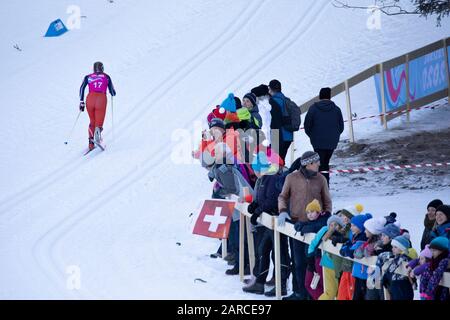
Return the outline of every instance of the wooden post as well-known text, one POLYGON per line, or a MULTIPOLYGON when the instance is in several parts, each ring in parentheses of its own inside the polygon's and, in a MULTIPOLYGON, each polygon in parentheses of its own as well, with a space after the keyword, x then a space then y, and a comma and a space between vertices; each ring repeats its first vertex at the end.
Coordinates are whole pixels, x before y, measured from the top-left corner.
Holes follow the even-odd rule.
POLYGON ((447 80, 448 90, 448 103, 450 103, 450 74, 449 67, 450 69, 449 62, 449 55, 447 47, 448 47, 447 38, 445 38, 444 40, 443 38, 444 52, 445 61, 447 80))
POLYGON ((345 84, 346 100, 347 113, 349 126, 349 139, 351 143, 354 143, 355 141, 353 127, 352 114, 351 105, 350 94, 350 90, 348 82, 348 80, 345 80, 345 84))
POLYGON ((222 257, 224 260, 227 255, 227 239, 222 239, 222 257))
POLYGON ((380 75, 380 89, 382 105, 382 111, 383 115, 382 117, 384 128, 385 129, 387 129, 387 125, 386 108, 386 103, 385 88, 384 71, 384 67, 382 62, 380 65, 379 63, 380 75))
POLYGON ((252 234, 251 227, 250 218, 246 216, 245 217, 246 220, 247 234, 248 250, 250 267, 250 271, 253 276, 253 271, 255 264, 255 250, 253 232, 252 234))
POLYGON ((388 290, 384 287, 383 288, 384 296, 384 300, 391 300, 390 294, 388 290))
POLYGON ((239 229, 239 269, 240 281, 243 282, 244 278, 244 247, 245 235, 244 231, 245 225, 245 217, 246 216, 241 213, 240 212, 239 229))
POLYGON ((406 102, 407 118, 407 122, 410 123, 410 86, 409 81, 410 77, 409 70, 409 54, 406 54, 405 68, 406 94, 406 102))
POLYGON ((275 273, 275 284, 276 296, 277 300, 281 300, 281 270, 280 249, 280 234, 278 230, 277 229, 278 225, 277 224, 277 218, 273 216, 273 220, 274 242, 274 247, 275 259, 274 263, 275 273))
MULTIPOLYGON (((327 285, 326 280, 325 267, 322 266, 322 280, 323 290, 323 294, 326 294, 327 290, 326 292, 327 285)), ((322 249, 322 255, 326 254, 325 253, 324 249, 323 251, 322 249)))

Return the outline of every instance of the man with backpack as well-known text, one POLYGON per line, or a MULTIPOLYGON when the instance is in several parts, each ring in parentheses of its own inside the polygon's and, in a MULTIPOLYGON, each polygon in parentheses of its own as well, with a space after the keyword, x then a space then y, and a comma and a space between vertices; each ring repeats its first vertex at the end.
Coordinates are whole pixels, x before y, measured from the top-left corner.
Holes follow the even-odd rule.
MULTIPOLYGON (((281 158, 285 161, 288 149, 293 141, 293 133, 299 130, 301 120, 300 119, 300 108, 282 93, 281 82, 275 79, 270 81, 268 88, 269 88, 269 94, 271 97, 269 101, 271 108, 271 122, 270 126, 271 130, 271 140, 272 144, 278 145, 278 152, 281 158)), ((276 146, 274 150, 277 150, 276 146)))
MULTIPOLYGON (((309 109, 306 116, 304 125, 305 129, 305 133, 309 136, 310 140, 315 152, 319 153, 320 159, 320 171, 329 171, 329 162, 338 143, 341 135, 344 129, 343 117, 340 108, 336 106, 334 102, 330 100, 331 98, 331 88, 322 88, 319 95, 320 101, 313 104, 309 109)), ((322 173, 325 177, 329 186, 329 173, 327 172, 326 173, 322 173)))

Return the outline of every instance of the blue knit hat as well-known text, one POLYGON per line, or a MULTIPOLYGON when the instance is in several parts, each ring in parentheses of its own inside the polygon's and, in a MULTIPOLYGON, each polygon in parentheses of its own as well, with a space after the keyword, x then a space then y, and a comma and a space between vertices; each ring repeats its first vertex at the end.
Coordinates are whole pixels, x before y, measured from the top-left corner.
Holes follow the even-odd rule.
POLYGON ((391 242, 391 245, 396 247, 400 249, 404 252, 407 253, 409 248, 410 248, 410 242, 407 237, 403 236, 398 236, 394 238, 391 242))
POLYGON ((263 152, 258 152, 258 153, 254 158, 252 162, 252 169, 256 172, 258 172, 262 174, 267 171, 270 167, 271 164, 270 163, 268 159, 266 154, 263 152))
POLYGON ((381 231, 382 234, 384 234, 390 238, 393 239, 401 234, 401 230, 400 229, 397 225, 393 224, 387 224, 381 231))
POLYGON ((233 93, 230 93, 226 99, 222 102, 221 107, 230 112, 236 112, 236 101, 233 93))
POLYGON ((369 213, 366 214, 363 214, 355 216, 351 219, 351 224, 353 224, 362 232, 364 232, 365 231, 364 222, 372 218, 372 215, 369 213))
POLYGON ((436 238, 432 240, 429 246, 430 249, 434 249, 443 251, 449 249, 449 241, 446 237, 440 236, 441 237, 436 237, 436 238))

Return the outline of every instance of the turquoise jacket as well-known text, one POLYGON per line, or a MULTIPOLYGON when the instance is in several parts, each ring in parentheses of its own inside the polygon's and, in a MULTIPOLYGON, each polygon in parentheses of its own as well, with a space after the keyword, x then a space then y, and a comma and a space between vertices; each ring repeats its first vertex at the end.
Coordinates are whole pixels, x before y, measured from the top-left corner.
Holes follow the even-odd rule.
MULTIPOLYGON (((325 234, 328 230, 328 226, 324 226, 319 230, 309 246, 308 251, 308 256, 313 255, 322 241, 322 239, 325 234)), ((329 252, 323 251, 322 252, 322 257, 320 263, 321 266, 324 267, 335 270, 334 269, 334 265, 331 257, 329 252)))

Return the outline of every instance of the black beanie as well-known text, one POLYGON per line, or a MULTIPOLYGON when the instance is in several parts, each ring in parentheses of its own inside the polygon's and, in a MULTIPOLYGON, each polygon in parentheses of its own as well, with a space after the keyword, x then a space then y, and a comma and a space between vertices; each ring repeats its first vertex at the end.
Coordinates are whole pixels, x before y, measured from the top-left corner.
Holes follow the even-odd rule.
POLYGON ((448 205, 441 205, 435 210, 438 211, 439 211, 445 214, 447 218, 448 221, 450 221, 450 206, 448 205))
POLYGON ((269 87, 272 91, 281 92, 282 88, 281 90, 281 85, 280 81, 276 80, 276 79, 272 80, 271 80, 269 84, 269 87))
POLYGON ((238 97, 234 97, 234 98, 236 105, 236 109, 238 109, 242 108, 242 104, 240 99, 238 97))
POLYGON ((319 99, 321 100, 326 99, 330 100, 331 98, 331 88, 327 87, 323 88, 321 88, 319 95, 319 99))
POLYGON ((209 126, 209 128, 217 127, 221 128, 225 130, 226 128, 225 129, 225 124, 223 120, 219 118, 214 118, 210 121, 209 126))
POLYGON ((252 93, 248 93, 244 96, 244 100, 246 98, 250 100, 254 108, 257 105, 256 100, 256 95, 252 93))
POLYGON ((443 205, 443 202, 439 199, 434 199, 436 200, 432 200, 427 206, 427 210, 430 207, 437 209, 439 206, 443 205))
POLYGON ((269 95, 268 88, 268 86, 264 84, 261 84, 261 85, 252 89, 251 92, 252 93, 257 97, 260 97, 269 95))

